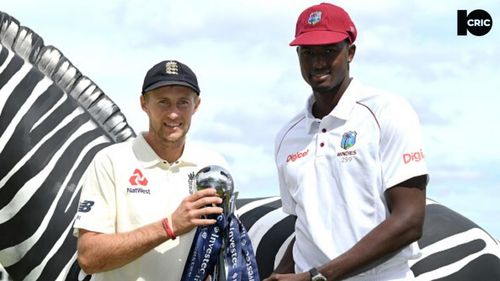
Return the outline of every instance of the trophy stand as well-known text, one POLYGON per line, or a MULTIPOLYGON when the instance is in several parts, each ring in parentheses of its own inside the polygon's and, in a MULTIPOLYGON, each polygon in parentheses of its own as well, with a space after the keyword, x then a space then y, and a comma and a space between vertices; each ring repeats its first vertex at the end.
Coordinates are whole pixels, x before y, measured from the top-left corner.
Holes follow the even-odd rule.
MULTIPOLYGON (((223 202, 219 205, 223 208, 223 214, 226 220, 235 212, 235 204, 238 192, 234 192, 234 184, 231 175, 222 167, 211 165, 200 170, 196 175, 192 174, 189 177, 189 185, 191 193, 197 190, 208 188, 215 188, 219 197, 223 198, 223 202)), ((225 254, 228 243, 229 224, 227 220, 225 227, 221 229, 222 241, 222 245, 218 257, 218 261, 215 267, 213 276, 212 277, 212 281, 226 281, 229 268, 225 260, 225 254)))
MULTIPOLYGON (((215 267, 213 281, 227 281, 227 275, 229 271, 229 268, 225 260, 225 254, 228 243, 228 229, 229 224, 227 224, 225 228, 221 231, 223 239, 222 247, 219 253, 219 261, 215 267)), ((228 194, 228 198, 224 198, 223 205, 224 212, 224 216, 227 218, 234 213, 235 209, 235 204, 238 192, 231 193, 233 194, 228 194)))

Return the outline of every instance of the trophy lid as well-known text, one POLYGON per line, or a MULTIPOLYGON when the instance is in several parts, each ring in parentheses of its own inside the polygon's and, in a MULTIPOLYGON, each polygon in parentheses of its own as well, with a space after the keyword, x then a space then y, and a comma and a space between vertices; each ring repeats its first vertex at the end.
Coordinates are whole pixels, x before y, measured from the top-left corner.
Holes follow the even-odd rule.
POLYGON ((223 195, 231 195, 234 190, 234 185, 233 180, 229 172, 225 169, 219 166, 215 165, 211 165, 206 167, 205 167, 198 171, 195 176, 195 183, 198 190, 206 188, 215 188, 219 196, 226 197, 223 195))

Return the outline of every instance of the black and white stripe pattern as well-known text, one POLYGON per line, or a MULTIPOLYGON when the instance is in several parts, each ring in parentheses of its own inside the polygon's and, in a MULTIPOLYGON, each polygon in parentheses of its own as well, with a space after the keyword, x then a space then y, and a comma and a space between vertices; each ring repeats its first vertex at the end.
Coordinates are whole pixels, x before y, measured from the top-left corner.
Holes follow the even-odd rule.
POLYGON ((115 142, 123 141, 135 135, 116 105, 90 80, 83 76, 56 48, 43 46, 43 40, 29 29, 21 26, 16 20, 4 13, 0 13, 0 164, 0 262, 15 280, 68 280, 65 275, 73 276, 80 271, 75 261, 76 240, 72 235, 72 226, 76 211, 82 175, 97 151, 115 142))
POLYGON ((422 255, 419 259, 410 263, 412 269, 417 277, 417 280, 451 280, 455 281, 478 280, 483 280, 487 281, 500 280, 500 243, 477 225, 468 219, 444 206, 432 200, 427 200, 426 214, 423 237, 418 242, 421 249, 422 255))
MULTIPOLYGON (((84 76, 54 47, 44 46, 40 37, 8 15, 0 12, 0 252, 0 261, 14 280, 65 280, 72 281, 91 280, 91 276, 83 274, 76 261, 76 240, 71 233, 81 185, 80 181, 84 171, 96 152, 112 143, 127 140, 135 135, 116 105, 104 95, 94 83, 84 76)), ((418 281, 430 280, 453 281, 478 280, 487 281, 500 280, 500 247, 498 242, 471 221, 443 206, 429 200, 423 238, 418 241, 424 255, 410 263, 418 281)), ((237 200, 238 214, 247 229, 255 250, 261 277, 267 277, 280 260, 293 236, 295 219, 282 212, 279 197, 237 200)))
MULTIPOLYGON (((427 200, 426 213, 423 236, 418 242, 422 253, 421 257, 410 262, 411 268, 418 281, 439 280, 443 281, 494 280, 500 280, 500 243, 471 221, 446 207, 431 200, 427 200)), ((281 203, 278 197, 261 199, 238 200, 238 213, 250 236, 254 247, 261 276, 268 276, 278 264, 282 257, 286 248, 294 236, 294 218, 283 213, 281 209, 281 203)))

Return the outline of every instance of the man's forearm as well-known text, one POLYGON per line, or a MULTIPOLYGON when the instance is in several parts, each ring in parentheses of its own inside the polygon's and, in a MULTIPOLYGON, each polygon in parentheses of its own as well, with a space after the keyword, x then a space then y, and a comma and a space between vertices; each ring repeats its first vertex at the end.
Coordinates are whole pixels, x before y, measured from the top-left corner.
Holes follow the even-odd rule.
POLYGON ((81 268, 88 274, 107 271, 118 268, 131 262, 165 241, 169 238, 160 222, 156 222, 142 227, 130 232, 113 234, 107 234, 91 232, 80 230, 80 235, 78 241, 78 260, 81 268))
POLYGON ((349 250, 335 259, 320 268, 320 271, 332 280, 336 280, 355 275, 384 262, 398 251, 421 237, 425 213, 425 188, 419 188, 399 187, 390 189, 387 193, 391 213, 387 220, 384 221, 370 232, 349 250))
POLYGON ((406 246, 415 240, 411 230, 401 232, 391 225, 389 220, 380 225, 361 240, 351 249, 319 269, 326 276, 331 277, 329 280, 340 280, 340 278, 344 278, 356 275, 384 262, 394 255, 397 251, 406 246))

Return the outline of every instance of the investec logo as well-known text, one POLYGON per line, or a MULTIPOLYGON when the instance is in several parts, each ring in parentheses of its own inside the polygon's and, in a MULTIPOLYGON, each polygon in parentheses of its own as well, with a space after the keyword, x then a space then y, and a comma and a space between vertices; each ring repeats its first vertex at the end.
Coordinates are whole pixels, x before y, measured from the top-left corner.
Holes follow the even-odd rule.
MULTIPOLYGON (((206 275, 206 270, 208 266, 208 264, 212 256, 212 255, 216 254, 214 251, 215 242, 216 243, 220 236, 219 231, 220 233, 220 230, 218 226, 214 226, 213 231, 210 236, 209 238, 208 245, 205 250, 202 257, 203 257, 202 262, 198 271, 194 277, 194 281, 203 281, 201 277, 206 275)), ((207 232, 206 231, 202 232, 202 239, 207 239, 207 232)), ((223 217, 219 216, 218 219, 223 217)))

